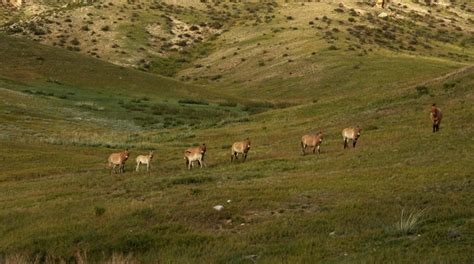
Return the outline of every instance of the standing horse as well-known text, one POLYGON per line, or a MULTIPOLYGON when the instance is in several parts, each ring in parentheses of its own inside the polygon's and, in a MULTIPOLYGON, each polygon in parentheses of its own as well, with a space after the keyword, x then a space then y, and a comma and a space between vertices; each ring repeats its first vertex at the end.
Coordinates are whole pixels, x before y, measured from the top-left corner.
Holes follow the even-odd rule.
POLYGON ((119 168, 119 173, 124 173, 124 169, 125 163, 129 157, 129 153, 128 149, 124 150, 124 151, 116 153, 112 153, 108 158, 108 166, 112 168, 112 170, 111 172, 117 173, 116 170, 116 166, 120 167, 119 168))
POLYGON ((193 167, 193 162, 197 161, 201 168, 204 166, 202 165, 206 166, 204 162, 204 157, 207 149, 205 144, 200 145, 202 146, 185 149, 184 158, 186 160, 186 164, 189 170, 193 167))
POLYGON ((251 142, 249 138, 246 138, 244 141, 236 142, 232 145, 231 154, 231 162, 233 162, 234 158, 237 160, 239 154, 243 156, 243 161, 245 162, 248 152, 249 151, 251 146, 251 142))
POLYGON ((433 104, 431 108, 430 115, 433 125, 433 133, 439 131, 440 124, 443 116, 440 108, 436 107, 436 104, 433 104))
POLYGON ((343 129, 342 134, 344 142, 344 149, 347 148, 349 139, 350 140, 352 140, 353 146, 353 148, 355 148, 358 138, 360 137, 361 129, 358 125, 357 127, 353 128, 347 128, 343 129))
POLYGON ((154 152, 152 151, 150 151, 148 155, 141 155, 137 156, 136 161, 136 172, 138 172, 141 164, 145 164, 147 167, 147 172, 149 172, 151 166, 151 162, 154 156, 154 152))
POLYGON ((317 148, 318 152, 318 156, 320 153, 320 147, 323 140, 323 137, 322 132, 318 132, 317 134, 313 135, 304 135, 301 139, 301 146, 303 154, 304 155, 306 154, 305 151, 307 147, 313 148, 313 153, 314 155, 317 148))

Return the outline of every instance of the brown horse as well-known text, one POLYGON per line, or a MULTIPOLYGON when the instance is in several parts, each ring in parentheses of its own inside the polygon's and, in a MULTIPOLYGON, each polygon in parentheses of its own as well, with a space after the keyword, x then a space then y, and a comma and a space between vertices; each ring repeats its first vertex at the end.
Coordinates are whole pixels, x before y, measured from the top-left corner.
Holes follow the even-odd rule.
POLYGON ((307 147, 313 148, 313 153, 314 155, 317 148, 318 152, 318 156, 320 153, 320 147, 323 140, 323 136, 322 132, 318 132, 317 134, 313 135, 304 135, 301 139, 301 146, 303 154, 304 155, 306 154, 305 151, 307 147))
POLYGON ((443 116, 440 108, 436 107, 436 104, 433 104, 431 108, 430 115, 433 125, 433 133, 439 131, 440 124, 443 116))
POLYGON ((357 127, 353 128, 347 128, 343 129, 342 134, 344 142, 344 149, 347 148, 349 139, 350 140, 352 140, 353 146, 353 148, 355 148, 358 138, 360 137, 361 129, 358 125, 357 127))
POLYGON ((232 145, 231 154, 231 163, 234 159, 234 157, 237 161, 239 154, 243 156, 243 161, 245 162, 248 152, 249 151, 251 146, 251 142, 249 138, 246 138, 244 141, 236 142, 232 145))
POLYGON ((125 163, 129 157, 129 153, 128 149, 125 150, 121 152, 111 154, 108 159, 108 164, 112 169, 111 174, 112 172, 116 173, 116 166, 120 167, 119 168, 119 173, 124 173, 124 169, 125 163))
POLYGON ((186 160, 186 164, 189 170, 193 167, 193 162, 197 161, 201 168, 206 165, 204 162, 204 157, 207 149, 205 144, 202 144, 202 145, 198 147, 194 147, 186 149, 184 155, 184 159, 186 160))

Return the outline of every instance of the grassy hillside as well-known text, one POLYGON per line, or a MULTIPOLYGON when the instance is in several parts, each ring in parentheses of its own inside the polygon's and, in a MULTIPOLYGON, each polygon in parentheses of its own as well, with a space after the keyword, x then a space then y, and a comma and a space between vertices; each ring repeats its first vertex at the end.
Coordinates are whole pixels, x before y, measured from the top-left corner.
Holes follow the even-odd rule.
POLYGON ((359 93, 363 89, 379 91, 418 82, 437 75, 448 72, 454 68, 472 64, 473 53, 472 36, 472 25, 459 21, 461 27, 466 29, 466 34, 456 30, 456 26, 442 24, 438 27, 432 25, 446 19, 445 10, 435 7, 420 11, 426 8, 401 1, 393 3, 389 10, 375 9, 361 2, 347 1, 338 5, 328 1, 303 3, 289 3, 278 6, 275 18, 265 23, 242 22, 221 35, 217 41, 219 47, 204 58, 195 61, 196 67, 189 67, 179 72, 181 79, 199 83, 218 86, 230 93, 276 99, 280 98, 309 101, 316 100, 325 100, 328 95, 359 93), (390 16, 382 18, 377 15, 386 11, 390 16))
MULTIPOLYGON (((0 140, 2 146, 0 184, 0 251, 4 259, 16 262, 37 259, 45 261, 102 260, 111 258, 144 262, 189 263, 201 262, 220 263, 330 262, 440 261, 469 263, 472 259, 473 222, 472 141, 474 68, 468 67, 444 77, 436 73, 449 72, 450 65, 429 74, 440 77, 430 82, 428 78, 413 79, 401 75, 390 90, 375 92, 375 88, 359 89, 357 98, 350 92, 327 94, 329 99, 251 115, 242 110, 237 111, 236 116, 245 115, 245 119, 231 123, 224 122, 197 128, 187 125, 156 129, 141 126, 129 118, 133 113, 119 107, 108 107, 109 96, 130 100, 146 96, 153 100, 177 100, 190 89, 196 92, 194 100, 211 100, 219 97, 177 82, 87 59, 75 54, 4 38, 19 45, 3 46, 2 50, 23 45, 24 51, 10 67, 2 63, 1 115, 2 129, 0 140), (186 171, 181 153, 185 147, 204 142, 208 145, 207 168, 186 171), (105 160, 110 151, 129 146, 132 154, 124 175, 111 175, 105 167, 105 160), (320 130, 325 134, 321 156, 300 156, 299 141, 301 134, 320 130), (253 144, 247 163, 229 164, 230 143, 250 136, 253 144), (158 154, 151 173, 133 173, 133 158, 151 147, 158 154), (358 124, 364 129, 356 149, 343 150, 340 132, 342 128, 358 124), (446 116, 439 133, 432 135, 428 113, 431 102, 438 102, 446 116), (397 229, 403 210, 405 219, 408 213, 423 212, 413 230, 407 231, 397 229), (81 100, 89 97, 106 109, 94 110, 75 105, 76 97, 81 100), (34 67, 37 56, 42 56, 49 67, 58 67, 48 72, 48 67, 34 67), (82 62, 69 71, 59 69, 69 61, 82 62), (155 83, 175 84, 175 89, 165 90, 155 83), (215 211, 212 207, 218 204, 224 205, 224 211, 215 211), (50 59, 49 52, 54 52, 56 59, 50 59), (137 85, 134 89, 127 90, 127 85, 137 85), (124 82, 113 80, 122 75, 124 82), (68 98, 57 98, 65 92, 68 98), (422 79, 423 83, 412 85, 422 79)), ((222 110, 218 104, 193 106, 222 110)), ((2 56, 13 62, 15 58, 6 52, 2 56)))
MULTIPOLYGON (((422 56, 431 59, 462 63, 472 63, 474 5, 468 1, 438 1, 429 6, 423 1, 400 0, 394 1, 385 9, 373 7, 372 1, 346 1, 339 3, 324 0, 307 2, 295 1, 247 1, 243 2, 199 1, 112 1, 67 6, 33 1, 23 9, 8 14, 5 23, 0 22, 0 30, 12 35, 26 37, 51 46, 56 46, 120 65, 169 76, 176 76, 185 81, 231 87, 234 92, 241 93, 240 87, 264 88, 270 83, 280 83, 283 79, 292 81, 294 91, 319 82, 319 76, 338 76, 330 69, 347 66, 344 71, 364 72, 372 67, 362 63, 377 58, 407 57, 422 56), (340 65, 342 58, 359 58, 356 60, 345 60, 345 65, 340 65)), ((404 61, 403 67, 413 66, 413 61, 404 61)))
POLYGON ((22 33, 0 36, 0 263, 296 263, 437 262, 471 263, 474 259, 474 184, 473 179, 474 75, 472 35, 472 4, 467 1, 452 2, 449 7, 406 1, 393 2, 390 9, 376 9, 364 2, 288 2, 236 3, 189 1, 179 7, 180 1, 112 1, 90 5, 42 6, 46 11, 31 16, 31 6, 13 13, 1 12, 0 22, 24 27, 22 33), (182 155, 186 147, 207 144, 206 168, 187 171, 182 155), (301 155, 300 136, 320 131, 324 134, 321 155, 301 155), (112 175, 106 165, 108 154, 127 148, 132 152, 123 175, 112 175), (184 36, 192 24, 213 31, 200 41, 181 49, 172 46, 178 34, 188 41, 196 35, 184 36), (252 145, 247 162, 230 163, 231 143, 250 137, 252 145), (359 124, 363 131, 356 148, 343 149, 341 129, 359 124), (445 113, 439 133, 432 133, 428 110, 435 102, 445 113), (134 171, 136 156, 155 150, 151 173, 134 171), (48 27, 50 34, 34 35, 37 24, 48 27), (97 41, 95 45, 89 37, 93 30, 97 41), (214 205, 224 205, 223 211, 213 210, 214 205), (382 12, 389 12, 387 19, 377 16, 382 12), (183 32, 170 34, 180 26, 183 32), (74 35, 79 43, 71 42, 74 35))

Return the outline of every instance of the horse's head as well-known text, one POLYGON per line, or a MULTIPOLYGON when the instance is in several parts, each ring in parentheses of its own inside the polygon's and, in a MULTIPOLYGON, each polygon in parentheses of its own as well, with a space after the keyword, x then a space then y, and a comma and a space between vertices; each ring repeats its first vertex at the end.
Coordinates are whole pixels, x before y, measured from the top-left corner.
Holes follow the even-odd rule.
POLYGON ((247 137, 245 141, 247 145, 247 149, 250 149, 251 145, 251 142, 249 138, 247 137))
POLYGON ((154 151, 150 151, 149 154, 150 159, 152 159, 154 155, 154 151))
POLYGON ((207 149, 205 144, 203 143, 201 147, 200 145, 200 150, 201 154, 204 154, 205 153, 207 149))
POLYGON ((319 139, 319 143, 322 143, 323 139, 323 135, 321 131, 319 132, 318 133, 319 139))
POLYGON ((122 153, 124 160, 125 158, 125 160, 129 158, 129 152, 127 148, 125 151, 124 149, 123 155, 122 153))
POLYGON ((431 114, 434 115, 432 116, 436 118, 438 115, 438 110, 436 106, 436 104, 433 104, 431 108, 431 114))
POLYGON ((360 137, 362 129, 358 126, 355 128, 355 131, 358 139, 359 136, 360 137))

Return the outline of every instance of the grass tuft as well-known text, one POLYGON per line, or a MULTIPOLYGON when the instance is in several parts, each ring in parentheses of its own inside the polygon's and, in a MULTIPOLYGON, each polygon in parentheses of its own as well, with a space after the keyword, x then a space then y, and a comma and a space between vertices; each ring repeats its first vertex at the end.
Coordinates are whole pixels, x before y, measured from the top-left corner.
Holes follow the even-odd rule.
POLYGON ((413 211, 407 214, 405 214, 405 209, 402 209, 401 213, 400 220, 396 225, 396 229, 400 234, 405 235, 413 234, 418 226, 422 222, 426 212, 426 208, 418 211, 413 211))

